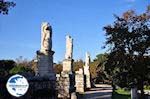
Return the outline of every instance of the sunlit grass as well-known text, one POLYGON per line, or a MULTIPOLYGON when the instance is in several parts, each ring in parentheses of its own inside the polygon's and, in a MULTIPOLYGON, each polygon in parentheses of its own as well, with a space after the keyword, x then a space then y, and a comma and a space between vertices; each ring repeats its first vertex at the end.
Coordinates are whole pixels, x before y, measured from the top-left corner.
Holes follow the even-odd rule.
POLYGON ((128 90, 122 89, 120 88, 114 91, 118 93, 118 94, 129 95, 130 95, 130 91, 128 90))
POLYGON ((112 99, 131 99, 130 92, 130 91, 122 89, 119 89, 115 90, 112 94, 112 99))

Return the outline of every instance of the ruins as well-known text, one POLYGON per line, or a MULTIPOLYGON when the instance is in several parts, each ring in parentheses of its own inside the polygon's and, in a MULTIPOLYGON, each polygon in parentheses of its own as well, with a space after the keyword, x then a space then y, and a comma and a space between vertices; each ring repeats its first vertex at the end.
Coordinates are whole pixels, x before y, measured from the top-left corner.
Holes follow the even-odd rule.
POLYGON ((84 70, 84 73, 85 77, 86 81, 85 79, 86 87, 87 88, 91 88, 90 74, 90 69, 89 71, 90 63, 90 56, 88 52, 86 52, 85 63, 84 68, 83 66, 84 70))
POLYGON ((30 85, 32 85, 30 88, 37 90, 46 89, 51 90, 53 94, 51 98, 50 96, 51 99, 60 98, 66 99, 67 98, 71 98, 75 99, 75 97, 77 98, 76 92, 80 93, 84 93, 85 89, 90 88, 91 88, 90 77, 89 65, 90 63, 90 57, 89 53, 86 53, 85 62, 85 66, 84 64, 83 68, 80 68, 79 71, 73 72, 73 61, 74 63, 73 56, 73 39, 68 34, 66 37, 66 50, 64 59, 62 62, 63 68, 61 73, 56 75, 54 71, 53 62, 53 57, 54 51, 52 51, 52 28, 48 22, 43 22, 41 26, 41 45, 40 50, 37 51, 37 66, 36 73, 35 77, 31 78, 30 81, 30 85))
POLYGON ((80 68, 78 72, 77 70, 75 73, 75 82, 76 92, 83 93, 85 90, 85 80, 83 68, 80 68))
POLYGON ((52 29, 50 25, 48 24, 50 23, 44 22, 43 21, 41 28, 41 48, 38 52, 37 50, 37 67, 38 65, 37 75, 39 75, 41 77, 47 77, 52 80, 55 80, 55 75, 53 67, 53 57, 54 51, 52 51, 52 29))
POLYGON ((71 93, 74 92, 75 88, 74 86, 75 82, 74 80, 73 65, 73 57, 72 59, 73 53, 73 38, 72 40, 71 36, 67 35, 66 38, 66 48, 65 59, 63 61, 63 70, 60 75, 58 73, 57 76, 57 81, 58 85, 57 83, 58 93, 58 97, 61 98, 69 98, 71 97, 71 93))

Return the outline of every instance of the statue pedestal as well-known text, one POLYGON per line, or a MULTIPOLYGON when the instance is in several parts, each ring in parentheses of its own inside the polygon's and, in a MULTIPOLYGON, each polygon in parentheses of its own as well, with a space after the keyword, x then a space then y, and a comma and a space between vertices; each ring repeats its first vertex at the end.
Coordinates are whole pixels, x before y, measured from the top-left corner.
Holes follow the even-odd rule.
POLYGON ((73 74, 69 74, 65 73, 62 72, 57 80, 57 86, 58 94, 58 98, 64 98, 62 99, 66 98, 70 98, 71 97, 71 93, 75 91, 74 84, 75 86, 74 79, 74 75, 73 74))
POLYGON ((86 88, 91 88, 91 86, 90 75, 89 66, 84 66, 84 73, 85 77, 86 81, 85 79, 86 83, 85 81, 86 85, 86 88))
POLYGON ((65 59, 63 62, 63 72, 67 73, 72 74, 73 66, 73 59, 65 59))
POLYGON ((83 93, 85 89, 85 85, 84 80, 85 82, 85 77, 83 71, 82 67, 81 69, 80 67, 79 71, 76 71, 75 76, 75 82, 76 92, 83 93))
POLYGON ((40 77, 49 78, 51 80, 55 80, 56 78, 53 68, 53 57, 54 51, 47 51, 45 52, 37 51, 38 61, 38 74, 40 77))
POLYGON ((75 91, 75 86, 74 88, 75 82, 75 77, 72 71, 73 59, 65 59, 63 62, 63 70, 60 75, 58 79, 57 78, 58 84, 57 86, 58 90, 58 97, 61 98, 70 98, 71 97, 71 93, 75 91))

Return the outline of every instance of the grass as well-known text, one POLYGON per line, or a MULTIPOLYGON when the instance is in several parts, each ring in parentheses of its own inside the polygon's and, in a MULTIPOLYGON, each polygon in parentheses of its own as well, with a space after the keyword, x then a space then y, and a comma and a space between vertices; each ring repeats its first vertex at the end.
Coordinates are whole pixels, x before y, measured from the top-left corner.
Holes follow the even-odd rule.
POLYGON ((150 85, 146 86, 145 84, 144 89, 145 90, 150 90, 150 85))
POLYGON ((131 92, 123 89, 118 89, 116 90, 112 93, 112 99, 131 99, 130 93, 131 92))

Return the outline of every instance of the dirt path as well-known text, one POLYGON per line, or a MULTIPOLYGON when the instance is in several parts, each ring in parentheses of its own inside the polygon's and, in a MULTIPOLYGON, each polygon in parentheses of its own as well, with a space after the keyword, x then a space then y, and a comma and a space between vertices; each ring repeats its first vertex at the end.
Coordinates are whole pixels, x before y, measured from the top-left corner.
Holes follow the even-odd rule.
POLYGON ((112 91, 112 87, 110 85, 102 84, 98 84, 97 83, 96 88, 91 88, 88 92, 87 90, 83 96, 83 99, 111 99, 112 91))

